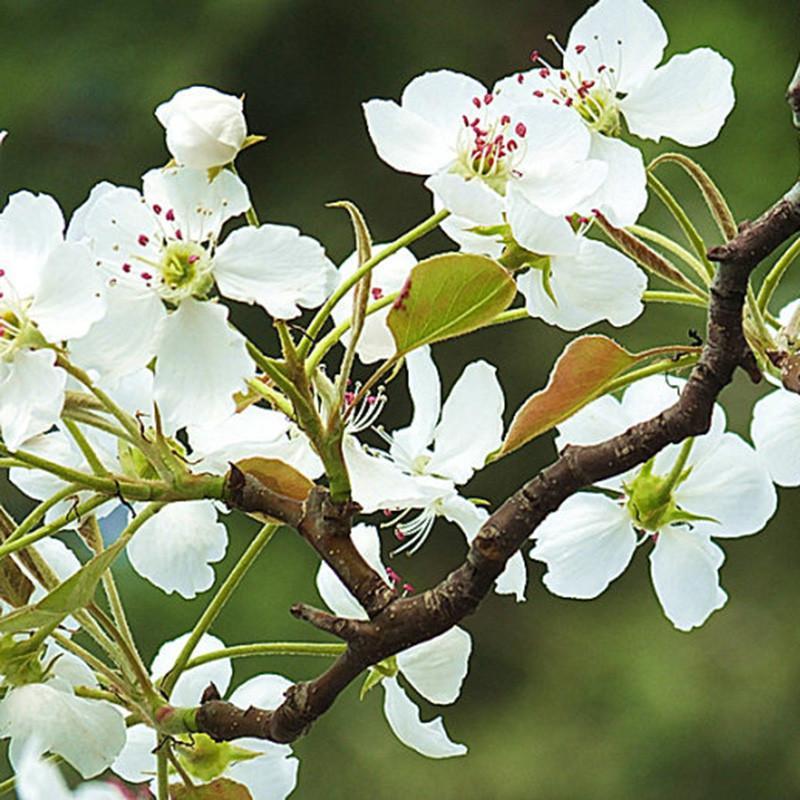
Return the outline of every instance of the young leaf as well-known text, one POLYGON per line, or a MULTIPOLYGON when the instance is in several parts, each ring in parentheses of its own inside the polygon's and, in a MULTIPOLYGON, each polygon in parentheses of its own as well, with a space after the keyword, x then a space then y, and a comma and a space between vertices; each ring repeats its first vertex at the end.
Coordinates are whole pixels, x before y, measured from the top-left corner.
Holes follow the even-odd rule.
POLYGON ((508 454, 562 422, 592 400, 603 394, 606 386, 614 379, 640 361, 652 356, 652 352, 637 354, 630 353, 612 340, 600 335, 589 335, 573 340, 558 358, 546 387, 528 398, 516 413, 501 448, 493 455, 495 459, 508 454))
POLYGON ((252 800, 252 796, 247 787, 228 778, 219 778, 207 784, 188 787, 182 784, 175 784, 170 787, 169 792, 171 800, 252 800))
POLYGON ((423 345, 459 336, 488 325, 494 318, 511 304, 516 293, 516 286, 510 274, 493 260, 482 256, 466 254, 443 254, 422 261, 413 268, 406 283, 388 316, 388 324, 395 341, 398 354, 403 355, 423 345))

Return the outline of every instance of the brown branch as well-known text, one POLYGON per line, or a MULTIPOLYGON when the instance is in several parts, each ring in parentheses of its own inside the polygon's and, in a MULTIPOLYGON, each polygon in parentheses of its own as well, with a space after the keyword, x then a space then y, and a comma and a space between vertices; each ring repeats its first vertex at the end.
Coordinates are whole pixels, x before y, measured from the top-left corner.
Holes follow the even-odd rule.
MULTIPOLYGON (((739 365, 752 366, 742 327, 742 313, 750 274, 769 253, 800 230, 800 182, 755 222, 742 225, 738 237, 707 254, 719 264, 711 290, 706 342, 699 360, 676 403, 658 415, 596 446, 568 446, 556 461, 523 486, 491 515, 472 544, 464 563, 433 588, 413 597, 399 598, 359 556, 347 535, 353 508, 332 505, 325 489, 316 487, 309 496, 298 529, 367 609, 370 621, 343 620, 303 605, 293 607, 294 614, 347 641, 347 649, 327 671, 314 680, 291 686, 283 702, 276 710, 242 709, 215 698, 201 704, 196 714, 198 729, 221 741, 249 735, 278 742, 291 742, 303 733, 366 667, 446 631, 474 612, 511 556, 529 539, 542 520, 576 491, 644 463, 667 446, 708 431, 715 401, 739 365)), ((790 88, 789 99, 796 116, 800 106, 800 67, 790 88)))

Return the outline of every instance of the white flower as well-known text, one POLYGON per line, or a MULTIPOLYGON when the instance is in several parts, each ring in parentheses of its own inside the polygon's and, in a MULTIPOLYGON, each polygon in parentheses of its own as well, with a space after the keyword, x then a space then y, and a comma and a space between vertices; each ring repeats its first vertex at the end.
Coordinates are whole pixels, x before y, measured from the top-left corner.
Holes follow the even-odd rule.
POLYGON ((301 306, 312 307, 322 302, 334 285, 336 274, 321 245, 290 226, 268 225, 236 229, 219 245, 222 224, 250 207, 246 186, 233 174, 225 170, 210 182, 205 172, 186 168, 150 171, 143 177, 143 195, 131 188, 102 187, 91 194, 85 208, 79 209, 77 228, 87 238, 110 283, 108 315, 73 347, 80 364, 113 379, 138 369, 156 357, 155 395, 164 418, 174 424, 213 424, 235 411, 232 396, 255 371, 243 336, 228 325, 228 308, 207 300, 215 285, 223 296, 243 302, 259 304, 274 317, 285 319, 299 315, 301 306), (163 302, 178 307, 170 314, 163 302))
MULTIPOLYGON (((296 786, 299 763, 289 746, 254 738, 240 738, 233 742, 215 743, 208 736, 196 734, 174 742, 174 751, 186 771, 201 783, 224 776, 246 786, 254 800, 284 800, 296 786), (210 777, 209 770, 217 773, 210 777)), ((154 784, 156 769, 154 750, 157 741, 155 730, 139 723, 129 728, 127 742, 112 768, 122 779, 135 783, 149 781, 154 784)), ((204 690, 212 682, 223 695, 227 692, 232 676, 232 667, 229 659, 219 659, 183 672, 169 697, 169 703, 178 706, 197 706, 204 690)), ((246 681, 231 694, 229 701, 243 709, 251 705, 272 710, 280 705, 291 682, 280 675, 263 674, 246 681)), ((152 663, 151 674, 154 679, 163 678, 170 670, 188 638, 189 633, 162 645, 152 663)), ((205 633, 194 650, 196 656, 224 648, 224 643, 215 637, 205 633)))
MULTIPOLYGON (((379 263, 371 272, 370 303, 376 302, 386 296, 401 290, 417 261, 410 249, 402 248, 379 263)), ((366 318, 356 351, 361 362, 367 364, 386 359, 393 355, 396 350, 395 342, 387 323, 387 318, 392 306, 388 306, 372 314, 366 318)), ((332 312, 335 323, 339 325, 351 318, 353 310, 352 301, 339 302, 332 312)), ((339 283, 343 282, 355 272, 359 266, 357 253, 354 253, 342 263, 339 269, 339 283)), ((341 345, 348 346, 350 341, 350 330, 340 338, 341 345)), ((379 254, 386 244, 373 245, 373 254, 379 254)))
POLYGON ((640 152, 618 140, 623 116, 631 134, 657 141, 666 136, 686 146, 700 146, 715 139, 734 104, 731 63, 709 48, 699 48, 687 54, 678 55, 659 68, 668 37, 657 14, 641 0, 599 0, 573 26, 565 48, 558 48, 563 56, 563 66, 552 66, 535 53, 540 66, 528 72, 509 76, 497 85, 500 95, 517 102, 536 102, 571 109, 591 130, 593 140, 589 157, 608 164, 608 179, 590 201, 617 226, 632 225, 647 203, 644 168, 640 152))
POLYGON ((516 284, 525 298, 528 314, 566 330, 574 331, 603 320, 617 326, 627 325, 643 312, 642 296, 647 284, 646 275, 631 259, 605 244, 586 238, 581 230, 575 231, 567 219, 546 214, 529 201, 516 187, 511 187, 504 198, 479 182, 467 182, 455 175, 438 175, 425 183, 434 193, 436 206, 446 205, 439 195, 449 196, 449 208, 454 213, 441 224, 442 229, 467 252, 483 253, 495 258, 501 255, 504 245, 499 238, 474 232, 476 226, 509 230, 515 242, 530 253, 532 268, 520 270, 516 284))
POLYGON ((79 244, 63 242, 64 220, 60 209, 53 198, 24 191, 12 195, 0 216, 0 430, 7 448, 17 449, 24 440, 46 430, 58 419, 63 405, 66 373, 55 365, 57 356, 53 350, 39 349, 47 343, 57 344, 85 333, 105 312, 102 281, 93 266, 89 251, 79 244))
POLYGON ((242 99, 205 86, 194 86, 177 91, 170 100, 159 105, 155 111, 155 116, 166 131, 167 148, 177 163, 196 169, 207 169, 228 164, 233 161, 245 142, 247 132, 242 99))
POLYGON ((779 388, 759 400, 754 406, 751 427, 751 434, 756 450, 762 458, 774 482, 780 486, 793 487, 800 485, 800 460, 798 456, 800 444, 800 396, 783 388, 779 388))
POLYGON ((16 769, 15 789, 19 800, 126 800, 127 793, 112 783, 103 781, 95 781, 80 785, 75 791, 71 791, 56 765, 40 757, 35 742, 32 746, 28 746, 22 755, 16 769))
POLYGON ((519 105, 489 91, 474 78, 445 70, 423 74, 413 79, 404 90, 400 104, 387 100, 372 99, 363 106, 370 135, 380 157, 395 169, 422 175, 455 174, 470 181, 482 181, 502 195, 511 183, 519 187, 533 203, 550 214, 572 213, 604 180, 607 170, 603 162, 587 160, 592 139, 579 120, 565 108, 528 103, 519 105))
MULTIPOLYGON (((402 674, 415 690, 432 703, 441 705, 455 703, 467 673, 472 644, 470 634, 458 627, 454 627, 439 636, 398 653, 384 668, 395 673, 382 678, 381 683, 385 691, 384 712, 392 731, 405 745, 430 758, 442 758, 466 754, 467 749, 464 745, 451 742, 440 717, 425 723, 420 720, 419 710, 400 685, 397 675, 402 674)), ((327 564, 322 563, 317 574, 317 588, 323 600, 333 612, 339 616, 367 620, 366 613, 327 564)), ((389 583, 389 577, 380 557, 380 541, 376 528, 364 525, 355 525, 351 534, 353 543, 369 565, 389 583)))
MULTIPOLYGON (((549 515, 534 532, 537 542, 530 556, 548 564, 544 584, 557 596, 588 599, 598 596, 629 564, 637 544, 637 532, 646 532, 639 542, 655 541, 650 557, 652 583, 665 613, 677 628, 684 631, 703 624, 710 614, 724 605, 728 595, 720 588, 718 571, 724 560, 724 552, 712 541, 712 537, 731 538, 759 532, 776 510, 776 495, 768 474, 754 450, 738 436, 725 430, 724 411, 716 405, 710 432, 687 443, 667 447, 644 466, 600 484, 614 495, 579 493, 567 499, 558 510, 549 515)), ((629 387, 620 403, 608 395, 590 404, 561 426, 556 446, 596 443, 656 414, 677 400, 677 392, 660 376, 652 376, 629 387)))
MULTIPOLYGON (((465 368, 442 408, 440 378, 427 346, 407 355, 409 389, 414 406, 413 420, 408 427, 383 436, 390 442, 390 451, 383 457, 384 466, 353 463, 346 450, 347 465, 350 470, 354 498, 363 505, 365 494, 372 500, 365 510, 396 509, 402 512, 392 523, 402 544, 399 549, 413 553, 424 543, 438 515, 443 516, 461 528, 468 542, 472 542, 489 513, 461 496, 456 487, 467 482, 485 464, 487 456, 499 447, 502 441, 504 398, 494 367, 483 361, 474 362, 465 368), (417 497, 397 498, 397 470, 418 483, 417 497), (408 520, 410 509, 423 509, 415 518, 408 520)), ((516 553, 495 585, 498 592, 515 594, 518 600, 523 600, 526 580, 523 556, 516 553)))

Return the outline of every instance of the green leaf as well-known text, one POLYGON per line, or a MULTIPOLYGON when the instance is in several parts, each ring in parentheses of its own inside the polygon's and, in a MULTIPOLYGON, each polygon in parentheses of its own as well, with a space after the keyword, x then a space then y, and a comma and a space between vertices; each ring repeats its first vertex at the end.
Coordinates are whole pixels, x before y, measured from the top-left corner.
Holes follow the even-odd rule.
POLYGON ((253 800, 247 787, 228 778, 219 778, 207 784, 189 787, 182 784, 175 784, 170 786, 169 791, 172 800, 253 800))
POLYGON ((590 335, 578 338, 567 346, 555 364, 547 386, 527 399, 517 412, 501 447, 492 457, 497 458, 504 456, 551 429, 572 415, 584 406, 604 393, 606 385, 640 361, 652 356, 652 352, 632 354, 612 340, 600 335, 590 335))
POLYGON ((443 254, 422 261, 413 268, 405 285, 388 316, 388 324, 394 338, 398 355, 403 355, 423 345, 456 337, 486 326, 512 303, 516 293, 516 285, 507 270, 489 258, 467 254, 443 254))
POLYGON ((93 599, 96 588, 103 574, 128 542, 122 538, 109 548, 91 559, 72 575, 37 603, 19 608, 0 619, 0 633, 12 633, 35 629, 59 623, 71 613, 89 604, 93 599))

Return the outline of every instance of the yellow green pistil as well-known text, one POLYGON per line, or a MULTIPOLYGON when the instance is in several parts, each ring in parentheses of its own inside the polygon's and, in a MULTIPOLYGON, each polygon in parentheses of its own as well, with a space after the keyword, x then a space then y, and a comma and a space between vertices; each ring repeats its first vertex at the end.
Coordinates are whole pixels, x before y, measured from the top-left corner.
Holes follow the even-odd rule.
POLYGON ((167 301, 179 301, 190 296, 205 297, 213 285, 210 260, 207 250, 200 245, 193 242, 173 241, 166 248, 159 268, 162 280, 161 293, 167 301))
POLYGON ((617 137, 621 134, 621 119, 618 104, 614 95, 602 89, 598 89, 584 94, 579 94, 574 102, 574 106, 580 115, 588 124, 590 128, 606 136, 617 137))
POLYGON ((0 359, 11 360, 15 351, 25 347, 35 348, 46 345, 46 341, 33 322, 25 317, 9 309, 2 310, 0 306, 0 359))
POLYGON ((714 521, 712 518, 696 515, 679 507, 674 498, 674 490, 687 479, 693 468, 685 466, 695 439, 689 438, 683 445, 676 461, 669 473, 664 476, 653 474, 654 458, 647 462, 632 481, 624 486, 627 498, 627 507, 635 527, 643 530, 656 532, 671 524, 703 520, 714 521))
POLYGON ((208 782, 223 775, 227 768, 236 763, 256 758, 263 753, 244 748, 228 742, 214 742, 207 734, 192 734, 192 744, 188 746, 181 746, 176 749, 179 761, 189 775, 203 782, 208 782))

